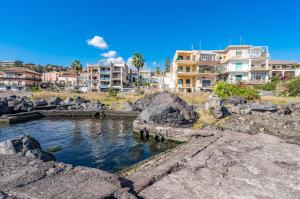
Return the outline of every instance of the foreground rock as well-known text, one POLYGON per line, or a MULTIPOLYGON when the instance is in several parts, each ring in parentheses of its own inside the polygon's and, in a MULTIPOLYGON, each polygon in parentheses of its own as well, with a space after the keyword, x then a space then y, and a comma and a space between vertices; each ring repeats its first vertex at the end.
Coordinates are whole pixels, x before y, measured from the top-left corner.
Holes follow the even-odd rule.
POLYGON ((1 167, 0 172, 0 197, 6 198, 29 199, 51 199, 49 198, 58 199, 63 199, 67 198, 72 199, 82 198, 87 199, 111 198, 122 199, 132 199, 137 197, 127 192, 129 190, 121 188, 121 182, 117 176, 100 170, 83 167, 74 167, 62 163, 50 162, 43 162, 37 159, 12 155, 0 155, 0 163, 1 167))
POLYGON ((186 199, 219 198, 257 198, 292 199, 299 198, 300 192, 299 186, 300 174, 300 148, 298 145, 290 144, 279 138, 271 135, 263 134, 251 135, 243 133, 238 133, 229 131, 221 132, 211 130, 215 135, 211 137, 196 137, 189 142, 178 147, 166 154, 149 161, 141 167, 136 169, 133 173, 129 173, 125 177, 132 181, 134 187, 138 190, 141 197, 148 199, 163 199, 168 198, 177 199, 188 198, 186 199))
POLYGON ((143 97, 145 98, 140 99, 134 103, 134 109, 141 111, 140 119, 148 123, 153 123, 160 124, 168 126, 191 126, 199 117, 197 112, 195 112, 193 107, 189 105, 184 101, 175 95, 168 92, 163 92, 154 94, 143 97))
POLYGON ((55 157, 49 153, 46 152, 42 150, 40 145, 38 141, 32 137, 28 135, 24 135, 14 139, 10 139, 6 141, 0 143, 0 154, 4 154, 13 155, 23 156, 40 159, 44 161, 55 161, 55 157))

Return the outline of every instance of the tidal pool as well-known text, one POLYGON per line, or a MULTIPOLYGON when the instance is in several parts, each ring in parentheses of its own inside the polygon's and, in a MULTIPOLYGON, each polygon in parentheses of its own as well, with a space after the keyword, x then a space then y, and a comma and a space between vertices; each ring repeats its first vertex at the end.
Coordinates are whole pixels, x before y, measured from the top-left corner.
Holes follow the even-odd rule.
POLYGON ((58 161, 70 164, 98 168, 110 172, 116 172, 121 170, 166 150, 175 147, 177 144, 169 142, 157 142, 153 139, 146 141, 142 141, 139 136, 133 133, 132 119, 116 118, 106 118, 102 119, 45 119, 32 121, 24 123, 9 125, 0 125, 0 142, 13 138, 23 134, 29 134, 38 140, 45 151, 49 150, 55 156, 58 161))

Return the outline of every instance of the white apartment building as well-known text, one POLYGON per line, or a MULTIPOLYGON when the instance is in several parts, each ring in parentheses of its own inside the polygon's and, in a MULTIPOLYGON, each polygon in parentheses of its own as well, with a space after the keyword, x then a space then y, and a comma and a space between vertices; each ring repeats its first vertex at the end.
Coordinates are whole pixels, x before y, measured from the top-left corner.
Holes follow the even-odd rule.
POLYGON ((221 51, 217 51, 221 56, 221 62, 224 66, 226 70, 227 76, 227 82, 232 83, 242 82, 248 84, 261 84, 269 81, 269 74, 270 70, 269 65, 269 58, 268 47, 264 46, 239 45, 238 45, 232 45, 221 51))
POLYGON ((120 64, 116 64, 105 62, 99 62, 98 64, 88 65, 87 69, 87 73, 90 75, 87 77, 89 86, 88 85, 89 91, 96 91, 105 92, 109 90, 109 88, 113 88, 118 91, 122 91, 124 87, 124 86, 128 84, 128 67, 125 62, 124 62, 120 64))

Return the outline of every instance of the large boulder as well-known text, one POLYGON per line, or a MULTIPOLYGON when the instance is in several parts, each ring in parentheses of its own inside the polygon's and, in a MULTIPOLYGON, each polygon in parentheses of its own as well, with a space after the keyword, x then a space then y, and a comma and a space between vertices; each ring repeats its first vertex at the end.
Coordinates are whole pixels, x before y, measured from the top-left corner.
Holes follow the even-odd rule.
POLYGON ((49 105, 48 104, 48 102, 44 99, 38 99, 40 100, 35 100, 33 103, 34 107, 45 106, 49 105))
POLYGON ((133 103, 129 102, 124 102, 123 105, 123 111, 137 111, 138 110, 136 106, 135 108, 135 105, 133 103))
POLYGON ((196 122, 199 116, 197 112, 195 111, 193 106, 188 105, 187 103, 177 96, 168 92, 162 92, 155 94, 149 95, 141 99, 134 103, 134 108, 135 106, 137 110, 141 111, 140 118, 142 121, 147 122, 159 124, 169 126, 189 126, 196 122))
POLYGON ((218 119, 225 117, 230 114, 227 108, 223 105, 223 101, 218 97, 214 95, 210 95, 208 100, 204 105, 204 110, 207 112, 212 112, 215 118, 218 119))
POLYGON ((48 104, 51 105, 60 105, 62 101, 62 99, 58 97, 51 97, 53 98, 49 99, 48 104))
POLYGON ((44 161, 55 161, 55 157, 52 155, 42 150, 40 145, 38 141, 34 138, 29 135, 22 135, 22 136, 12 139, 10 139, 0 143, 0 154, 16 155, 30 157, 36 158, 40 159, 44 161))
POLYGON ((8 114, 10 111, 10 109, 7 102, 8 101, 2 100, 0 102, 0 116, 4 114, 8 114))

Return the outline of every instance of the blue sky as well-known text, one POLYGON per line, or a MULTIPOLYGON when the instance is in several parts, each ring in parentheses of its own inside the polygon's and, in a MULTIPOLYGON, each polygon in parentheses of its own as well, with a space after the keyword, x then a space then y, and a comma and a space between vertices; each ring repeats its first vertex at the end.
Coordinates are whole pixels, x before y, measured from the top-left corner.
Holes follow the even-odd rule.
POLYGON ((68 66, 74 59, 79 59, 83 64, 94 63, 101 59, 106 59, 101 54, 111 51, 107 56, 114 56, 110 59, 126 60, 135 52, 142 52, 147 62, 147 67, 155 68, 157 64, 162 65, 167 56, 173 57, 175 49, 191 49, 191 44, 198 50, 200 41, 203 49, 221 49, 230 43, 239 44, 241 35, 245 44, 262 45, 268 45, 272 59, 279 59, 300 61, 300 2, 296 0, 275 1, 259 0, 244 1, 240 0, 213 1, 191 0, 180 1, 170 0, 80 0, 0 0, 1 9, 0 16, 0 60, 20 59, 26 62, 33 62, 39 64, 55 64, 68 66), (87 41, 95 38, 89 43, 97 46, 88 45, 87 41))

